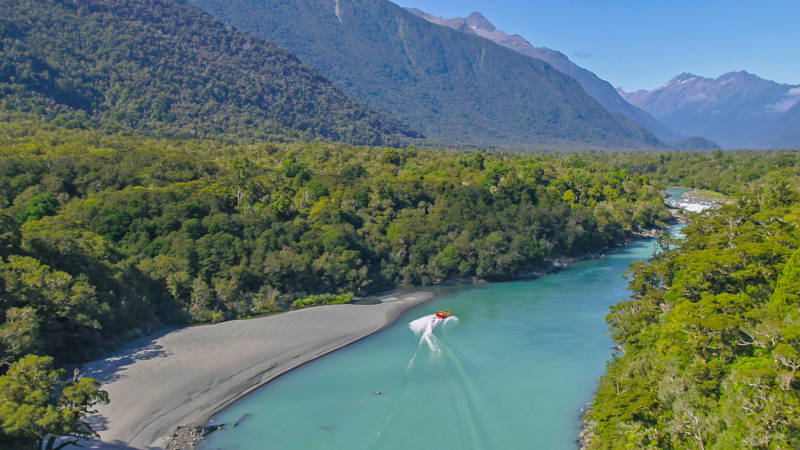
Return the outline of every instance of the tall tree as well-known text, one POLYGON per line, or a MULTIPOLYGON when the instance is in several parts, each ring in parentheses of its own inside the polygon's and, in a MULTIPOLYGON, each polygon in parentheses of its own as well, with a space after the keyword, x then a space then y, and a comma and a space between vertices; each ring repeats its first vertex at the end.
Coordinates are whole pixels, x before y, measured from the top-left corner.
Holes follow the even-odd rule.
POLYGON ((48 450, 56 450, 77 442, 77 439, 66 440, 56 446, 58 436, 87 437, 95 437, 96 433, 82 418, 92 413, 95 405, 108 402, 108 396, 106 392, 99 389, 100 383, 94 379, 75 376, 65 381, 63 369, 54 369, 52 358, 32 355, 28 355, 11 365, 5 375, 0 378, 0 444, 20 448, 44 448, 48 450))

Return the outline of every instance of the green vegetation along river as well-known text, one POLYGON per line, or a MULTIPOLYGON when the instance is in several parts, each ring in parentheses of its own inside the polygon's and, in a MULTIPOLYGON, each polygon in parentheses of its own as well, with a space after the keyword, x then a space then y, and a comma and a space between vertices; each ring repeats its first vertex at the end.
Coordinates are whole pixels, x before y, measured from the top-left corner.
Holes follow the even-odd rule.
POLYGON ((645 240, 608 254, 605 258, 578 262, 555 274, 532 280, 482 285, 460 289, 407 312, 392 327, 372 337, 282 376, 221 413, 214 421, 230 425, 210 436, 201 449, 252 449, 259 448, 290 449, 527 448, 560 449, 574 448, 580 424, 580 410, 590 398, 613 350, 604 319, 611 306, 626 297, 627 282, 622 278, 630 263, 646 259, 653 253, 654 241, 645 240), (459 318, 435 327, 431 343, 413 333, 408 324, 440 308, 449 308, 459 318))

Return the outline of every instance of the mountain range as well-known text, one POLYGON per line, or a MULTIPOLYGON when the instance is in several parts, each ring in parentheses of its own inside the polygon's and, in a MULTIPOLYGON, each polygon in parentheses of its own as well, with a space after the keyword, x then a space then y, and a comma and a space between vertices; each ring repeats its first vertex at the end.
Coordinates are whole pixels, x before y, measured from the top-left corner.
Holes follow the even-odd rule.
POLYGON ((293 54, 262 39, 235 30, 191 6, 168 0, 8 0, 0 3, 0 114, 31 114, 73 127, 97 127, 115 132, 132 132, 165 136, 204 136, 232 138, 327 140, 376 145, 400 143, 418 135, 390 116, 375 112, 343 93, 318 73, 301 63, 293 54))
POLYGON ((485 39, 431 23, 386 0, 187 0, 228 24, 267 39, 292 51, 305 63, 319 71, 341 89, 375 109, 398 118, 436 142, 532 148, 543 147, 595 148, 601 147, 650 148, 662 146, 660 141, 649 131, 621 114, 611 113, 593 98, 573 79, 542 60, 529 57, 485 39))
POLYGON ((719 147, 710 138, 727 148, 794 147, 800 145, 800 86, 772 82, 743 71, 712 79, 684 73, 656 90, 627 93, 573 63, 559 51, 535 47, 521 37, 500 31, 478 12, 464 18, 442 19, 414 9, 407 10, 385 0, 11 0, 0 3, 0 119, 22 113, 72 127, 92 127, 114 132, 181 137, 214 137, 228 139, 321 140, 370 145, 403 145, 424 138, 426 143, 526 148, 659 148, 704 149, 719 147))
POLYGON ((464 18, 458 17, 449 19, 435 16, 415 8, 407 8, 410 12, 429 21, 464 33, 473 34, 487 39, 525 55, 545 61, 558 70, 576 80, 584 90, 609 111, 622 114, 650 131, 665 143, 679 141, 685 137, 674 132, 644 111, 624 100, 613 86, 590 71, 577 65, 561 52, 544 47, 535 47, 521 36, 517 34, 510 35, 498 29, 484 16, 480 12, 475 12, 464 18))
POLYGON ((763 79, 755 75, 742 71, 725 74, 715 79, 703 77, 688 73, 678 75, 663 86, 653 90, 628 93, 620 89, 620 94, 631 103, 646 111, 677 132, 686 135, 701 135, 717 142, 726 148, 753 148, 800 147, 800 85, 786 85, 763 79))

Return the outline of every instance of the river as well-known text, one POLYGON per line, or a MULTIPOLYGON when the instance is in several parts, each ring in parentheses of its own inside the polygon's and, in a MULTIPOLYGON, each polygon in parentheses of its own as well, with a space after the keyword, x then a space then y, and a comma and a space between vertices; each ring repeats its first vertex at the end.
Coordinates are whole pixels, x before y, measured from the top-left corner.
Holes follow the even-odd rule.
POLYGON ((229 425, 209 436, 200 449, 231 449, 573 449, 580 424, 580 411, 590 400, 614 348, 604 319, 611 306, 626 297, 627 281, 622 277, 631 262, 646 260, 654 251, 654 240, 641 240, 601 258, 577 262, 555 274, 531 280, 480 285, 459 289, 405 313, 395 324, 384 331, 284 375, 241 400, 217 416, 215 422, 229 425), (423 328, 433 323, 431 315, 437 309, 450 309, 456 317, 432 329, 432 337, 413 333, 409 324, 414 321, 423 328))

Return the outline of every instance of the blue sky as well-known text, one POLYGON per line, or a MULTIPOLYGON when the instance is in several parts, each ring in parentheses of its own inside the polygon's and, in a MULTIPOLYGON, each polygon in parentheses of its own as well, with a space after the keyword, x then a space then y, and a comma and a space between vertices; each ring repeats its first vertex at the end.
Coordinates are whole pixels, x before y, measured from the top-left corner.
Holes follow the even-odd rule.
POLYGON ((688 72, 709 77, 716 77, 727 72, 745 70, 767 79, 790 84, 800 84, 800 0, 551 0, 547 1, 499 0, 399 0, 397 4, 407 7, 416 7, 433 14, 445 17, 465 16, 474 11, 480 11, 500 29, 511 34, 520 34, 535 46, 545 46, 561 51, 579 65, 588 69, 610 82, 627 90, 650 89, 660 86, 679 73, 688 72))

